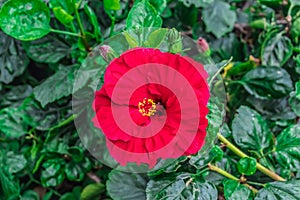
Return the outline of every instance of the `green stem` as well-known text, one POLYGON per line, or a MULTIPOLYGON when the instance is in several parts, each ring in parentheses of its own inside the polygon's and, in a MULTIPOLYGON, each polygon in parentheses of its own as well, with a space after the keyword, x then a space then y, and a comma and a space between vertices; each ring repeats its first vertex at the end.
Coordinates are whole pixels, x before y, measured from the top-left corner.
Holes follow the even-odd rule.
POLYGON ((71 32, 65 31, 54 29, 50 29, 51 32, 61 34, 73 36, 77 37, 81 37, 81 35, 77 33, 73 33, 71 32))
MULTIPOLYGON (((234 152, 237 155, 243 158, 244 157, 248 157, 247 155, 240 150, 234 145, 223 136, 219 133, 218 134, 218 138, 221 142, 225 144, 227 148, 234 152)), ((257 169, 274 180, 279 181, 285 181, 287 180, 283 178, 272 171, 271 171, 257 162, 257 166, 256 164, 257 169)))
POLYGON ((111 37, 113 35, 115 23, 116 17, 115 17, 115 13, 114 11, 114 16, 112 15, 111 15, 110 11, 107 11, 107 13, 111 21, 110 32, 109 36, 111 37))
MULTIPOLYGON (((208 166, 208 168, 212 171, 216 172, 230 179, 240 182, 240 179, 236 177, 224 170, 220 168, 209 163, 208 166)), ((254 194, 255 194, 259 191, 250 185, 246 183, 242 183, 243 185, 247 187, 251 190, 252 190, 254 194)))
MULTIPOLYGON (((74 3, 74 6, 76 19, 78 23, 81 35, 81 37, 84 43, 86 51, 89 52, 91 51, 90 47, 87 40, 85 32, 82 21, 81 20, 76 3, 74 3)), ((79 3, 78 5, 80 5, 79 3)))

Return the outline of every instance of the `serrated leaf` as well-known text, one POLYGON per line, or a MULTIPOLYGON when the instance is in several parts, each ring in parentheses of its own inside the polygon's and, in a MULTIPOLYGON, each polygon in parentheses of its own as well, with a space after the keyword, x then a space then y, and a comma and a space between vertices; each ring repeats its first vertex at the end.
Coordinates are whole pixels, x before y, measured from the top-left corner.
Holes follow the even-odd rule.
POLYGON ((249 200, 253 199, 253 197, 250 189, 242 185, 237 181, 233 180, 226 180, 223 182, 224 186, 224 193, 226 200, 249 200))
POLYGON ((50 34, 40 39, 29 42, 25 42, 23 43, 24 49, 25 49, 28 56, 32 59, 37 62, 44 63, 56 63, 65 57, 69 55, 71 51, 71 47, 69 46, 64 42, 50 34))
POLYGON ((232 123, 232 132, 233 138, 236 144, 237 144, 242 148, 259 152, 261 152, 266 149, 270 148, 272 141, 272 134, 269 130, 266 122, 259 113, 245 106, 241 106, 238 110, 232 123))
POLYGON ((266 187, 260 190, 255 198, 255 200, 299 200, 300 194, 300 180, 292 180, 294 181, 284 182, 274 182, 266 184, 266 187))
POLYGON ((294 125, 285 129, 277 136, 276 140, 275 153, 275 157, 278 163, 284 168, 292 169, 295 170, 299 170, 300 168, 300 125, 294 125))
POLYGON ((0 12, 0 26, 4 32, 13 37, 17 39, 25 41, 38 39, 44 36, 50 32, 50 11, 46 4, 39 0, 8 0, 2 5, 0 12))
POLYGON ((85 187, 82 192, 80 196, 80 200, 90 200, 99 199, 100 195, 105 191, 105 186, 101 183, 98 183, 94 184, 90 184, 85 187))
POLYGON ((146 199, 145 189, 146 187, 147 181, 143 175, 141 174, 133 174, 122 172, 116 170, 112 170, 109 175, 109 179, 107 182, 107 190, 109 194, 113 199, 118 200, 133 200, 137 199, 141 200, 146 199))
POLYGON ((73 87, 75 68, 76 70, 76 65, 73 66, 68 66, 70 67, 62 66, 61 65, 60 70, 59 70, 53 75, 46 79, 42 84, 35 87, 33 92, 36 100, 37 100, 41 103, 42 107, 44 107, 48 104, 53 102, 63 97, 68 96, 72 93, 73 87))
POLYGON ((242 174, 249 175, 253 175, 256 171, 256 166, 257 164, 256 159, 255 159, 251 157, 243 157, 245 158, 241 158, 238 162, 237 165, 238 171, 242 174))
POLYGON ((269 36, 265 38, 267 39, 263 42, 262 47, 261 55, 262 65, 280 67, 284 65, 291 56, 293 51, 293 46, 289 38, 285 36, 282 35, 282 33, 275 34, 277 35, 272 34, 269 36))
POLYGON ((26 68, 29 63, 29 60, 26 55, 20 44, 17 43, 13 38, 9 37, 1 31, 0 32, 0 82, 7 84, 13 81, 16 76, 22 75, 26 68))
POLYGON ((214 1, 213 3, 209 4, 206 8, 202 10, 203 20, 206 26, 206 30, 207 32, 211 32, 218 38, 231 31, 233 28, 237 18, 236 13, 230 9, 230 5, 228 3, 221 1, 214 1))
POLYGON ((142 0, 138 2, 134 4, 134 5, 129 12, 126 22, 126 28, 128 29, 132 28, 151 27, 161 27, 162 23, 162 20, 155 9, 149 2, 145 0, 142 0))
POLYGON ((260 66, 250 71, 245 75, 241 78, 240 82, 248 92, 258 98, 264 99, 279 98, 283 97, 290 93, 293 89, 293 84, 289 74, 285 69, 276 67, 268 67, 260 66))
MULTIPOLYGON (((146 194, 147 192, 147 200, 157 199, 172 200, 177 200, 181 199, 188 200, 213 200, 217 199, 217 190, 215 186, 211 183, 206 181, 202 182, 194 180, 188 183, 183 180, 180 175, 174 180, 160 180, 156 181, 152 180, 147 184, 146 194)), ((187 178, 190 176, 186 174, 182 174, 187 178)))

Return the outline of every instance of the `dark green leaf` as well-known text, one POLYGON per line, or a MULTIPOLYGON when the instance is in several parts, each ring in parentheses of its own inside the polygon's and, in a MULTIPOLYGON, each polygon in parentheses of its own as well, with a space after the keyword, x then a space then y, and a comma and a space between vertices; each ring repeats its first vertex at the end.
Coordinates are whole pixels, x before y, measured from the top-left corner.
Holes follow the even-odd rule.
POLYGON ((13 81, 15 77, 16 77, 22 74, 26 68, 29 63, 29 60, 26 55, 20 44, 19 44, 13 39, 7 36, 7 35, 0 31, 0 82, 7 84, 13 81))
POLYGON ((300 145, 300 125, 294 125, 285 129, 277 136, 276 141, 275 153, 275 157, 278 162, 283 168, 296 169, 300 170, 300 148, 299 143, 300 145))
POLYGON ((21 199, 19 200, 38 200, 40 199, 39 196, 35 191, 31 190, 27 190, 27 191, 23 193, 21 199))
POLYGON ((29 85, 17 85, 19 86, 14 86, 11 90, 5 93, 0 100, 0 103, 1 107, 5 107, 9 106, 14 107, 18 107, 22 102, 25 98, 32 94, 32 87, 29 85))
POLYGON ((293 84, 291 80, 290 76, 287 72, 287 71, 282 68, 274 67, 266 67, 260 66, 248 72, 240 81, 240 82, 248 92, 258 98, 266 99, 275 98, 280 98, 285 96, 290 93, 293 89, 293 84))
MULTIPOLYGON (((179 176, 174 180, 162 180, 156 181, 152 180, 148 183, 146 191, 148 200, 156 199, 173 200, 177 199, 192 200, 213 200, 217 199, 217 190, 215 186, 211 183, 206 181, 202 182, 191 179, 187 179, 185 183, 181 176, 179 176)), ((187 174, 187 176, 183 178, 190 178, 187 174)))
POLYGON ((226 200, 249 200, 253 199, 253 197, 250 189, 242 185, 237 181, 231 180, 226 180, 223 182, 224 186, 224 193, 226 200))
POLYGON ((237 166, 239 172, 246 175, 253 175, 256 171, 256 159, 255 159, 251 157, 245 157, 243 158, 242 158, 238 161, 237 166))
POLYGON ((155 9, 149 2, 145 0, 142 0, 134 4, 129 13, 126 22, 126 28, 128 29, 132 28, 145 27, 161 27, 162 23, 162 20, 155 9))
POLYGON ((282 33, 279 33, 275 35, 271 34, 271 35, 265 38, 267 39, 263 42, 262 47, 261 56, 262 64, 266 66, 274 66, 279 67, 283 66, 286 62, 291 56, 293 51, 293 46, 289 38, 285 36, 282 35, 282 33))
POLYGON ((105 191, 105 187, 102 183, 98 183, 96 184, 90 184, 85 187, 82 192, 80 196, 80 199, 83 200, 90 200, 99 199, 100 195, 105 191))
POLYGON ((40 39, 35 41, 27 42, 23 43, 24 49, 25 49, 28 56, 32 59, 37 62, 46 63, 56 63, 62 59, 63 58, 69 55, 71 51, 71 47, 61 40, 54 36, 50 34, 40 39))
POLYGON ((41 103, 42 107, 44 107, 49 103, 51 103, 63 97, 68 96, 72 93, 74 77, 76 66, 61 66, 60 70, 50 77, 40 85, 36 86, 34 89, 34 94, 36 99, 41 103))
POLYGON ((299 117, 300 115, 300 101, 297 97, 296 99, 296 94, 295 92, 291 92, 290 95, 290 97, 288 101, 290 106, 291 106, 291 108, 295 114, 299 117))
POLYGON ((93 9, 89 6, 87 5, 89 4, 85 4, 84 7, 84 9, 89 18, 91 23, 93 26, 93 31, 94 29, 93 33, 99 43, 100 39, 101 41, 100 37, 101 39, 101 29, 99 24, 98 21, 97 17, 93 9))
POLYGON ((20 192, 20 186, 16 180, 14 180, 12 176, 3 169, 2 165, 0 168, 0 198, 3 198, 3 200, 13 200, 18 199, 20 192))
POLYGON ((211 32, 218 38, 229 32, 233 29, 234 24, 236 20, 237 19, 236 14, 234 11, 230 10, 230 6, 228 3, 221 1, 214 1, 214 2, 210 4, 202 11, 203 19, 204 22, 206 26, 206 30, 207 32, 211 32))
POLYGON ((61 159, 50 159, 43 163, 43 170, 41 173, 41 182, 44 187, 47 187, 56 186, 62 183, 65 178, 64 169, 64 161, 61 159))
POLYGON ((232 123, 232 133, 234 141, 241 147, 245 149, 254 150, 258 152, 262 152, 263 150, 267 149, 271 146, 272 142, 272 134, 269 130, 266 122, 259 113, 245 106, 241 106, 238 110, 232 123))
POLYGON ((65 173, 68 180, 73 181, 82 181, 85 175, 83 171, 80 166, 76 163, 72 162, 68 163, 67 162, 65 169, 65 173))
POLYGON ((276 182, 268 183, 265 188, 264 188, 260 190, 259 191, 255 199, 256 200, 299 200, 300 194, 300 180, 293 180, 295 181, 283 182, 276 182))
POLYGON ((49 9, 42 1, 38 0, 9 0, 4 3, 1 9, 0 14, 0 26, 4 32, 13 37, 17 39, 26 41, 27 40, 34 40, 42 37, 50 32, 50 13, 49 9))
POLYGON ((109 179, 107 182, 107 190, 109 194, 113 199, 118 200, 132 200, 137 199, 141 200, 146 199, 145 189, 146 187, 147 181, 143 175, 141 174, 133 174, 122 172, 116 170, 112 170, 109 175, 109 179))
POLYGON ((184 3, 183 4, 187 7, 190 7, 191 5, 195 5, 195 7, 206 7, 208 6, 216 0, 178 0, 184 3))
POLYGON ((8 173, 12 174, 20 172, 22 170, 26 167, 27 161, 24 156, 25 155, 18 155, 13 152, 9 151, 11 152, 7 152, 5 162, 5 166, 7 169, 8 173))

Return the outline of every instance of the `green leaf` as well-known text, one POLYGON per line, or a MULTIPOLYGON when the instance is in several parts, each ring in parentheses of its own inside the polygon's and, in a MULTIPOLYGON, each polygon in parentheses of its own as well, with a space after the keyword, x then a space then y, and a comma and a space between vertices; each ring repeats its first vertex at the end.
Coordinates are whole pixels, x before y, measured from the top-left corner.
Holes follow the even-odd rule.
POLYGON ((123 34, 130 47, 133 48, 139 46, 139 45, 135 38, 128 32, 124 31, 123 34))
POLYGON ((253 197, 250 189, 242 185, 237 181, 233 180, 228 180, 228 179, 223 182, 224 186, 224 193, 226 200, 249 200, 253 199, 253 197))
POLYGON ((230 9, 230 5, 228 3, 221 1, 215 1, 212 3, 204 9, 202 10, 203 20, 206 26, 206 30, 207 32, 211 32, 218 38, 219 38, 232 30, 236 21, 237 17, 235 12, 230 9))
POLYGON ((32 59, 37 62, 44 63, 56 63, 58 62, 65 57, 69 55, 71 51, 71 47, 68 45, 63 41, 58 38, 50 34, 38 40, 23 43, 23 46, 26 51, 27 55, 32 59))
POLYGON ((109 179, 107 182, 107 191, 110 196, 115 200, 132 200, 137 199, 141 200, 146 199, 145 189, 146 187, 147 181, 143 175, 141 174, 133 174, 122 172, 116 170, 112 170, 109 174, 109 179))
POLYGON ((279 98, 283 97, 290 93, 293 89, 293 84, 291 80, 290 76, 286 70, 282 68, 274 67, 266 67, 260 66, 250 71, 245 75, 241 78, 240 82, 248 92, 258 98, 264 99, 279 98))
POLYGON ((52 9, 56 7, 60 7, 68 13, 71 14, 75 13, 74 12, 74 8, 73 1, 77 1, 75 0, 50 0, 49 3, 49 7, 52 9))
POLYGON ((277 136, 276 140, 275 153, 275 157, 278 163, 284 168, 291 169, 296 170, 294 169, 299 169, 300 165, 300 125, 292 125, 285 129, 277 136))
POLYGON ((243 157, 245 158, 241 158, 238 162, 237 165, 238 171, 242 174, 249 175, 253 175, 256 171, 256 163, 257 165, 256 159, 255 159, 251 157, 243 157))
POLYGON ((145 40, 144 46, 146 47, 155 48, 159 48, 162 43, 165 39, 168 32, 168 29, 158 29, 150 33, 149 37, 148 38, 146 42, 145 40))
POLYGON ((20 186, 18 182, 19 181, 14 180, 11 174, 7 173, 3 168, 1 165, 0 172, 0 198, 2 198, 6 200, 11 200, 18 199, 20 192, 20 186))
POLYGON ((7 152, 5 160, 5 166, 10 174, 18 173, 19 172, 25 168, 27 164, 27 160, 25 159, 24 155, 18 155, 11 151, 9 152, 7 152))
POLYGON ((34 40, 40 38, 44 36, 50 32, 50 13, 49 9, 42 1, 38 0, 7 0, 3 5, 0 11, 0 26, 4 32, 13 37, 17 39, 26 41, 29 40, 34 40))
POLYGON ((8 107, 6 106, 14 107, 18 107, 22 103, 25 98, 32 94, 32 87, 29 85, 17 85, 19 86, 14 86, 12 89, 1 96, 0 103, 1 107, 8 107))
POLYGON ((120 1, 121 0, 104 0, 104 8, 107 10, 119 10, 121 8, 120 1))
POLYGON ((31 190, 27 190, 27 191, 23 193, 21 199, 19 200, 38 200, 40 199, 39 196, 35 191, 31 190))
POLYGON ((167 0, 149 0, 150 4, 155 8, 158 13, 158 14, 162 14, 163 12, 167 7, 167 0))
MULTIPOLYGON (((296 43, 298 43, 300 34, 300 18, 298 18, 292 23, 291 32, 292 38, 294 39, 296 43)), ((300 6, 300 3, 299 4, 300 6)))
POLYGON ((300 117, 300 101, 297 97, 296 99, 296 94, 295 92, 291 92, 290 95, 290 97, 288 101, 291 108, 295 114, 299 117, 300 117))
POLYGON ((272 32, 269 36, 268 35, 262 45, 261 55, 262 65, 280 67, 284 65, 291 56, 293 51, 293 46, 289 38, 285 36, 281 35, 284 33, 277 33, 275 36, 272 32))
POLYGON ((264 188, 260 190, 259 191, 255 199, 256 200, 299 200, 300 194, 300 180, 292 180, 294 181, 284 182, 277 182, 267 183, 265 188, 264 188))
POLYGON ((191 179, 189 174, 184 174, 179 176, 174 180, 160 180, 156 181, 152 180, 148 183, 146 191, 148 200, 157 199, 171 200, 180 199, 184 199, 195 200, 193 199, 202 200, 215 200, 218 196, 216 187, 212 183, 205 181, 204 182, 191 179), (184 178, 188 179, 185 181, 182 179, 184 178))
POLYGON ((237 144, 242 148, 259 152, 261 152, 266 149, 270 148, 272 141, 272 134, 269 130, 266 122, 260 114, 246 106, 242 106, 238 109, 232 124, 232 132, 233 138, 236 144, 237 144))
POLYGON ((44 187, 47 187, 56 186, 62 183, 65 178, 64 169, 64 161, 65 160, 56 158, 57 159, 50 159, 43 163, 43 165, 42 165, 44 169, 43 170, 41 173, 41 182, 44 187))
POLYGON ((100 195, 104 192, 105 192, 105 186, 101 183, 97 183, 95 184, 90 184, 85 187, 82 192, 80 196, 80 200, 90 200, 99 199, 100 195))
POLYGON ((2 109, 0 112, 0 133, 6 134, 5 135, 6 137, 11 138, 17 138, 22 136, 26 134, 28 125, 23 121, 24 117, 24 114, 17 108, 7 107, 9 108, 2 109))
POLYGON ((66 164, 65 171, 66 176, 68 180, 73 181, 81 181, 83 180, 85 175, 83 171, 79 165, 77 163, 73 162, 70 162, 66 164))
POLYGON ((75 69, 76 69, 76 65, 72 65, 74 66, 65 67, 67 66, 61 66, 59 70, 40 85, 36 86, 34 89, 34 93, 36 100, 37 100, 41 103, 42 107, 44 107, 48 104, 53 102, 63 97, 68 96, 72 93, 75 69))
POLYGON ((96 39, 98 42, 101 41, 101 35, 102 35, 100 26, 96 15, 93 9, 89 6, 87 5, 89 4, 85 4, 84 7, 85 12, 88 16, 92 25, 93 25, 93 31, 94 29, 93 33, 96 38, 96 39))
POLYGON ((198 8, 199 7, 204 7, 204 8, 208 6, 214 2, 216 0, 178 0, 184 3, 183 4, 187 7, 191 7, 189 6, 193 5, 198 8))
POLYGON ((19 44, 12 38, 7 36, 7 35, 0 31, 0 82, 7 84, 13 81, 16 76, 22 75, 26 68, 29 63, 29 60, 26 55, 20 44, 19 44))
POLYGON ((141 0, 133 5, 133 6, 129 12, 126 22, 126 28, 128 29, 132 28, 149 27, 161 27, 162 23, 162 20, 155 9, 149 2, 145 0, 141 0))
POLYGON ((73 21, 74 17, 68 13, 61 7, 54 7, 53 10, 53 12, 55 16, 62 24, 67 25, 68 25, 73 21))

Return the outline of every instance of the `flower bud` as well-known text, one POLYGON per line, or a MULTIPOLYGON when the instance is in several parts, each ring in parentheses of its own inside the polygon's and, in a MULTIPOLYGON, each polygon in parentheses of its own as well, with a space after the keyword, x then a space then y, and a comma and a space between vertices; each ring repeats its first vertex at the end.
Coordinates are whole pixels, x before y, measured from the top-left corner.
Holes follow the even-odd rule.
POLYGON ((107 63, 108 61, 108 63, 112 61, 113 59, 118 57, 117 53, 109 46, 107 45, 102 45, 99 50, 100 50, 100 54, 107 63))
POLYGON ((173 53, 177 53, 182 52, 182 48, 183 48, 182 44, 182 40, 180 32, 178 32, 175 28, 171 28, 173 29, 169 30, 168 35, 169 51, 169 52, 173 53))
POLYGON ((197 43, 200 47, 201 52, 203 52, 209 55, 210 55, 210 50, 209 46, 207 42, 204 38, 200 37, 199 37, 197 41, 197 43))

